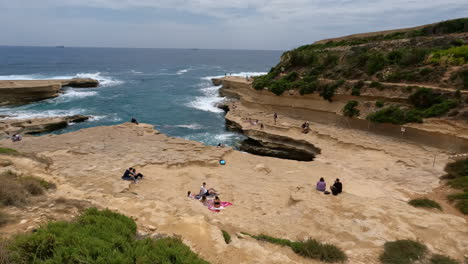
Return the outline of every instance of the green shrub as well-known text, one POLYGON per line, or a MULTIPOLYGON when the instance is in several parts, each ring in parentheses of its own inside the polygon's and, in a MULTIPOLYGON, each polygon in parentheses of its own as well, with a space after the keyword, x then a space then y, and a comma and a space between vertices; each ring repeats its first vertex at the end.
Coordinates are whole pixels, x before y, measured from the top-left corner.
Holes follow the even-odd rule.
POLYGON ((416 111, 411 110, 403 109, 397 106, 390 106, 370 114, 366 117, 369 120, 376 123, 390 123, 399 125, 413 122, 418 123, 422 123, 422 118, 420 114, 416 111))
POLYGON ((420 108, 427 108, 439 103, 442 102, 442 98, 441 98, 440 94, 434 93, 432 89, 428 88, 419 88, 418 90, 409 97, 409 100, 415 107, 420 108))
POLYGON ((461 19, 457 19, 449 20, 437 23, 433 25, 426 26, 421 30, 426 34, 424 35, 444 34, 455 33, 459 33, 466 32, 466 30, 468 22, 468 18, 459 18, 461 19))
POLYGON ((337 88, 335 85, 327 84, 329 85, 324 85, 321 89, 320 96, 326 100, 329 100, 327 101, 332 102, 332 98, 334 95, 337 88))
POLYGON ((389 63, 394 64, 400 64, 400 62, 403 56, 403 52, 400 50, 394 50, 390 52, 389 52, 386 57, 389 63))
POLYGON ((317 259, 321 261, 328 262, 344 262, 347 258, 346 254, 340 249, 334 245, 326 244, 321 243, 314 239, 309 239, 299 242, 292 242, 291 247, 295 253, 304 257, 313 259, 317 259))
POLYGON ((463 46, 448 48, 450 49, 440 50, 431 53, 431 56, 429 62, 432 63, 442 64, 463 65, 467 63, 468 63, 468 45, 463 45, 463 46))
POLYGON ((298 79, 299 78, 299 74, 296 72, 291 72, 289 73, 285 76, 281 79, 283 79, 289 82, 292 82, 298 79))
POLYGON ((297 254, 307 258, 317 259, 321 261, 328 262, 344 262, 347 258, 346 254, 340 249, 334 245, 326 244, 321 243, 314 239, 309 238, 309 239, 302 241, 294 242, 286 239, 282 239, 269 236, 263 234, 255 236, 243 233, 250 236, 255 239, 283 246, 288 246, 297 254))
POLYGON ((268 75, 264 75, 262 76, 258 76, 254 77, 253 84, 254 89, 258 90, 262 90, 263 88, 268 87, 271 81, 270 77, 268 75))
POLYGON ((284 91, 289 90, 291 87, 291 83, 283 79, 282 79, 275 81, 270 84, 269 89, 272 92, 276 95, 282 95, 284 91))
POLYGON ((379 82, 372 81, 370 85, 371 88, 376 88, 380 90, 383 90, 383 85, 379 82))
POLYGON ((432 200, 426 198, 423 198, 419 199, 414 199, 409 201, 408 203, 413 206, 415 207, 434 208, 439 209, 437 210, 442 210, 441 206, 436 202, 432 200))
POLYGON ((399 240, 391 242, 386 242, 384 245, 384 252, 380 256, 380 261, 384 264, 411 264, 415 261, 422 259, 427 252, 427 247, 419 242, 410 240, 399 240))
POLYGON ((381 70, 385 67, 386 63, 386 59, 384 55, 380 53, 372 53, 366 63, 366 72, 368 75, 372 75, 381 70))
POLYGON ((352 89, 352 91, 351 95, 356 96, 360 96, 360 89, 364 86, 364 82, 361 80, 357 82, 352 89))
POLYGON ((223 237, 227 245, 228 244, 231 242, 231 238, 230 234, 226 231, 225 230, 221 230, 223 237))
POLYGON ((423 62, 429 52, 429 50, 422 48, 415 48, 411 49, 402 49, 402 57, 399 63, 399 65, 404 66, 409 66, 418 64, 423 62))
POLYGON ((0 147, 0 154, 16 154, 19 152, 13 149, 0 147))
POLYGON ((383 107, 384 106, 384 102, 380 100, 378 100, 375 102, 375 106, 379 108, 383 107))
POLYGON ((432 256, 430 260, 430 264, 460 264, 457 261, 449 257, 437 254, 436 254, 432 256))
POLYGON ((433 117, 437 117, 446 114, 450 109, 454 108, 458 105, 458 101, 450 99, 448 100, 443 100, 441 103, 433 105, 422 112, 422 116, 425 118, 433 117))
POLYGON ((20 235, 13 239, 8 249, 13 263, 48 263, 52 264, 67 263, 184 263, 206 263, 195 254, 177 238, 165 238, 156 240, 150 239, 136 240, 136 225, 133 220, 123 215, 107 210, 99 210, 92 208, 87 210, 74 222, 53 222, 41 227, 34 233, 20 235))
POLYGON ((309 94, 314 92, 316 91, 318 87, 318 83, 317 81, 307 82, 304 79, 303 81, 299 86, 299 91, 301 95, 309 94))
POLYGON ((354 100, 350 101, 348 101, 348 103, 344 106, 343 110, 342 110, 345 116, 350 117, 359 116, 360 114, 360 110, 356 108, 358 106, 358 102, 354 100))
POLYGON ((448 196, 449 200, 455 202, 455 206, 464 214, 468 214, 468 159, 463 159, 450 163, 448 163, 445 168, 447 174, 444 178, 450 179, 448 183, 452 188, 459 189, 463 191, 462 193, 454 194, 448 196))

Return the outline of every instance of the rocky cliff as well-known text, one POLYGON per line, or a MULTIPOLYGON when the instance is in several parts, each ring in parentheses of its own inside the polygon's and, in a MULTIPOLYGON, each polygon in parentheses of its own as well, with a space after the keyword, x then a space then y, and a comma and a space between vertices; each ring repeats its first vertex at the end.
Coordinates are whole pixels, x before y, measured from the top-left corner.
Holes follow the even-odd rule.
POLYGON ((74 79, 54 80, 20 80, 10 81, 0 80, 0 105, 21 104, 52 98, 58 96, 62 87, 66 87, 87 88, 96 87, 100 84, 97 80, 86 78, 72 78, 74 79))

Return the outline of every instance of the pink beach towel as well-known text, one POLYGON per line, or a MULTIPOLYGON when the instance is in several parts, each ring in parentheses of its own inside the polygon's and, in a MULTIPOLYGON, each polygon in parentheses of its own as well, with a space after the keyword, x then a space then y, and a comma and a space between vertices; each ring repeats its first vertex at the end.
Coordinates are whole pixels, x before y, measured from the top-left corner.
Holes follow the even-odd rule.
POLYGON ((208 207, 209 210, 214 212, 218 212, 219 213, 221 209, 222 211, 225 207, 230 206, 233 204, 229 202, 221 202, 221 206, 218 208, 216 208, 213 206, 208 207))

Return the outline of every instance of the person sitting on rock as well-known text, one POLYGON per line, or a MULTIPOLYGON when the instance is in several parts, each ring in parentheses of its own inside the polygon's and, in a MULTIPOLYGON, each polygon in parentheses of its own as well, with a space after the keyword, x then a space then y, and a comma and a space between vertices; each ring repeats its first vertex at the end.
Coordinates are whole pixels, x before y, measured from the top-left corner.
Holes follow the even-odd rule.
POLYGON ((132 176, 137 180, 139 179, 137 178, 143 179, 144 175, 143 175, 140 173, 137 174, 135 169, 133 169, 132 172, 132 176))
POLYGON ((133 175, 133 168, 130 168, 125 171, 123 176, 122 177, 123 180, 130 180, 134 182, 136 182, 136 180, 133 175))
POLYGON ((209 196, 216 195, 216 190, 212 188, 207 189, 206 184, 206 182, 203 182, 201 187, 200 188, 200 195, 204 195, 209 196))
POLYGON ((214 208, 220 208, 221 206, 221 202, 218 196, 215 196, 214 202, 213 205, 214 208))
POLYGON ((12 141, 13 142, 17 142, 22 140, 22 139, 21 135, 17 134, 15 134, 11 137, 12 141))
POLYGON ((330 188, 332 192, 332 194, 336 196, 337 195, 342 192, 342 184, 338 178, 337 178, 334 183, 330 188))
POLYGON ((210 207, 212 204, 212 200, 207 199, 207 196, 205 195, 203 195, 200 201, 201 201, 201 203, 205 206, 210 207))
POLYGON ((137 120, 133 117, 131 119, 131 123, 133 123, 137 125, 139 124, 137 120))
POLYGON ((318 182, 317 182, 316 186, 316 190, 317 190, 321 192, 325 192, 326 188, 326 184, 323 177, 322 176, 318 182))
POLYGON ((310 130, 310 125, 308 121, 307 121, 303 123, 301 127, 302 127, 302 133, 307 134, 310 130))

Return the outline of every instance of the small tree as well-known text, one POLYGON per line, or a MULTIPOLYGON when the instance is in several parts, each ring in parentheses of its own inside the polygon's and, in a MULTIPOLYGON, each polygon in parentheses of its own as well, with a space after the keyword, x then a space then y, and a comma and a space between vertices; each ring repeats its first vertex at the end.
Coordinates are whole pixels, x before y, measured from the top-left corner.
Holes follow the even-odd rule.
POLYGON ((356 108, 358 106, 358 102, 354 100, 350 101, 344 106, 343 111, 344 115, 348 117, 360 116, 360 110, 356 108))

